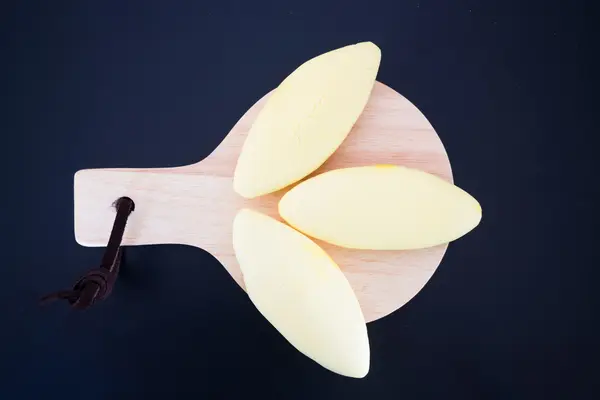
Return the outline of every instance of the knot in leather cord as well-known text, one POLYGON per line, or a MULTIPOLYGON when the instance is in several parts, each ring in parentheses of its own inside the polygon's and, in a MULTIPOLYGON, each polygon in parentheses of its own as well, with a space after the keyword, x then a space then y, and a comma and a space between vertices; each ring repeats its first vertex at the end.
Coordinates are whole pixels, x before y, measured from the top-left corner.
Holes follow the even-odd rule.
POLYGON ((87 273, 76 282, 71 290, 58 291, 42 297, 41 302, 44 303, 55 300, 67 300, 73 308, 82 309, 86 309, 93 305, 96 301, 104 299, 110 295, 117 278, 119 272, 122 256, 122 252, 121 243, 128 217, 135 207, 134 203, 130 198, 122 197, 115 202, 117 213, 113 227, 100 267, 92 270, 87 273))

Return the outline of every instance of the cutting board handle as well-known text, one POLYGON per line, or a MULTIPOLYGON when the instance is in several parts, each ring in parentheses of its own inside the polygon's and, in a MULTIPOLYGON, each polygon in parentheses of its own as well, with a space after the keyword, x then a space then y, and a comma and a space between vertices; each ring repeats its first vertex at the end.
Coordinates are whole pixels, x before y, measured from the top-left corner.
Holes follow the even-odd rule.
POLYGON ((207 175, 194 165, 188 167, 145 169, 88 169, 79 171, 75 174, 74 187, 75 235, 77 242, 85 246, 106 246, 111 226, 114 200, 124 196, 132 198, 136 205, 136 211, 131 216, 123 237, 123 245, 178 244, 194 245, 211 252, 211 243, 215 243, 213 224, 223 225, 229 213, 233 217, 234 211, 231 202, 224 204, 223 199, 233 197, 232 178, 207 175))

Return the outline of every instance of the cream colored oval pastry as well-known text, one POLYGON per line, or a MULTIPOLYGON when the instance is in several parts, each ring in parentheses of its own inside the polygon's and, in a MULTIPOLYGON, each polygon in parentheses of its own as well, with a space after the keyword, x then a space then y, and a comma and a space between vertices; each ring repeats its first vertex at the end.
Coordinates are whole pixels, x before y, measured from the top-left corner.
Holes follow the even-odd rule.
POLYGON ((324 250, 306 236, 286 225, 266 215, 247 209, 241 209, 235 217, 233 228, 233 243, 236 257, 239 262, 248 295, 258 310, 295 348, 325 368, 342 375, 359 378, 363 377, 368 373, 370 362, 370 351, 366 325, 360 306, 350 285, 340 269, 324 250))
POLYGON ((461 237, 477 226, 481 218, 481 208, 477 200, 460 188, 436 176, 419 170, 392 165, 347 168, 330 171, 304 181, 285 194, 279 204, 279 212, 282 218, 292 226, 310 236, 343 247, 359 249, 384 250, 401 250, 425 248, 449 242, 461 237))
POLYGON ((279 190, 305 177, 324 163, 345 139, 366 105, 376 78, 381 56, 379 48, 371 42, 364 42, 334 50, 318 56, 304 63, 289 75, 274 91, 255 120, 246 138, 234 172, 234 191, 246 198, 252 198, 279 190))

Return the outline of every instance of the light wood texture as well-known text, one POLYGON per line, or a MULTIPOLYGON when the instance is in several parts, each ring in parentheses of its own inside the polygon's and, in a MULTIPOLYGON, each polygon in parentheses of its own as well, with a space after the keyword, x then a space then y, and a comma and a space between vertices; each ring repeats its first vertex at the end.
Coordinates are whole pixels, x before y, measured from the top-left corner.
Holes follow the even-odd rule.
MULTIPOLYGON (((119 197, 128 196, 135 201, 135 210, 130 217, 123 240, 123 245, 184 244, 202 248, 219 260, 236 282, 243 288, 243 278, 232 248, 232 224, 235 213, 242 207, 250 207, 281 220, 277 212, 277 202, 286 190, 251 200, 246 200, 234 193, 232 185, 234 168, 246 134, 269 94, 267 94, 246 112, 218 147, 205 159, 195 164, 173 168, 137 169, 91 169, 78 171, 75 175, 74 190, 75 232, 77 242, 86 246, 105 246, 114 220, 115 212, 111 205, 119 197)), ((342 167, 389 163, 417 168, 437 175, 452 182, 451 167, 443 145, 433 128, 420 111, 405 98, 384 84, 377 82, 366 107, 346 140, 334 154, 315 174, 342 167)), ((379 319, 404 305, 420 291, 435 271, 445 253, 447 245, 413 251, 362 251, 345 249, 317 241, 340 266, 356 293, 367 321, 379 319)))

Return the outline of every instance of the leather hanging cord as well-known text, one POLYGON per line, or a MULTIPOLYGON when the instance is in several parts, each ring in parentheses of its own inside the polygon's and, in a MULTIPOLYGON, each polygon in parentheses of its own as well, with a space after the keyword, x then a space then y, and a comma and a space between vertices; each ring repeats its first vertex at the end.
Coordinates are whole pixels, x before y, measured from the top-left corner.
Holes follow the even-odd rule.
POLYGON ((78 280, 71 290, 66 290, 54 292, 42 297, 41 302, 45 303, 56 300, 67 300, 73 308, 80 309, 85 309, 90 307, 97 301, 102 300, 109 296, 116 281, 119 272, 122 256, 122 252, 121 243, 128 218, 135 207, 134 201, 127 197, 121 197, 114 204, 117 212, 109 240, 99 267, 90 271, 78 280))

